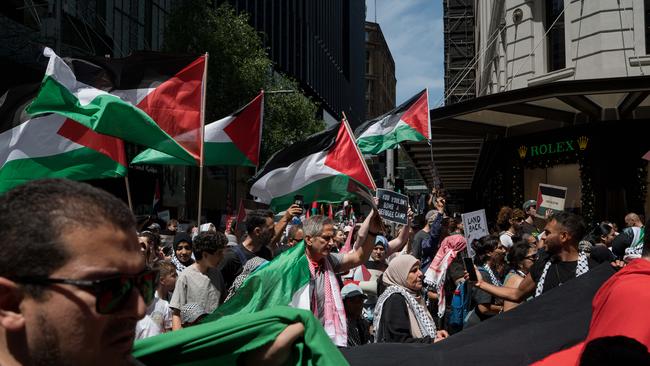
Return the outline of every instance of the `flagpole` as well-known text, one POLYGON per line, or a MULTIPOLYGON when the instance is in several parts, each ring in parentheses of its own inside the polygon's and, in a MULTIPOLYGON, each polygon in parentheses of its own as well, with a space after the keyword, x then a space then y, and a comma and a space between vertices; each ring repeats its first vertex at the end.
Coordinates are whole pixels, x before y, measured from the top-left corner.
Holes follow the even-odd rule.
POLYGON ((356 150, 364 168, 366 173, 370 179, 370 183, 372 184, 372 190, 376 191, 377 189, 376 185, 368 167, 358 146, 356 143, 356 138, 349 125, 347 119, 347 117, 344 112, 342 112, 343 118, 343 122, 346 128, 354 143, 355 150, 356 150))
POLYGON ((204 71, 202 81, 202 87, 201 110, 200 119, 201 123, 200 132, 200 147, 199 170, 199 182, 197 226, 200 227, 201 223, 202 202, 203 180, 204 154, 205 111, 205 103, 207 91, 206 89, 207 85, 208 54, 206 51, 205 56, 205 60, 204 71))
POLYGON ((129 209, 133 212, 132 198, 131 196, 130 187, 128 179, 128 176, 125 175, 124 178, 126 190, 129 209))

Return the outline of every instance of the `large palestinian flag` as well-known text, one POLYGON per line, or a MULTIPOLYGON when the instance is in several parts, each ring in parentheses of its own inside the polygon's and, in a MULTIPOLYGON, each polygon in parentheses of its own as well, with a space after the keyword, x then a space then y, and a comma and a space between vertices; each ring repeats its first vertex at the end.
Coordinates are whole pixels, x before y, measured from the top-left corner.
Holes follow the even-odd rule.
POLYGON ((81 59, 62 59, 47 47, 43 53, 50 59, 38 96, 27 109, 30 114, 57 113, 74 120, 99 133, 122 138, 127 141, 153 148, 189 162, 198 160, 200 156, 200 140, 202 85, 205 68, 205 57, 193 57, 169 55, 151 52, 139 53, 120 59, 95 58, 81 59), (171 137, 179 137, 178 141, 171 137))
POLYGON ((41 178, 65 178, 75 180, 82 180, 125 176, 127 163, 123 143, 120 139, 100 134, 59 114, 48 114, 31 118, 24 110, 38 91, 38 84, 20 86, 10 89, 0 97, 0 193, 26 182, 41 178))
POLYGON ((359 149, 365 154, 377 154, 385 150, 393 148, 403 141, 420 141, 431 138, 428 101, 428 91, 425 89, 396 108, 377 118, 366 122, 357 128, 355 132, 359 149))
POLYGON ((312 135, 302 142, 297 142, 273 155, 258 174, 253 178, 254 182, 250 193, 260 201, 269 204, 271 208, 277 211, 285 209, 293 203, 295 194, 302 194, 304 202, 341 202, 347 199, 356 197, 369 189, 376 190, 373 179, 355 143, 347 121, 343 120, 340 124, 322 132, 312 135))
MULTIPOLYGON (((249 103, 231 115, 206 125, 204 135, 204 166, 225 165, 250 166, 258 166, 263 119, 263 106, 264 96, 263 91, 249 103)), ((151 149, 147 149, 134 158, 132 163, 176 165, 195 165, 161 152, 151 149)))

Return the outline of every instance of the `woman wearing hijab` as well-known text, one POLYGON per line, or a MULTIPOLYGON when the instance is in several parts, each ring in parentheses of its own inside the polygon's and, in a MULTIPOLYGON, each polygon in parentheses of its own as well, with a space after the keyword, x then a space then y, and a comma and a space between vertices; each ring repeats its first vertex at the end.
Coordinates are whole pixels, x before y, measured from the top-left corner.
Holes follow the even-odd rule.
POLYGON ((183 233, 178 233, 175 237, 173 245, 174 253, 173 252, 172 262, 175 266, 179 274, 187 267, 193 264, 194 262, 192 250, 192 241, 191 237, 187 234, 183 233))
POLYGON ((373 325, 376 331, 375 342, 422 343, 431 343, 448 337, 447 331, 436 331, 435 323, 426 308, 422 293, 422 273, 420 269, 420 260, 410 255, 401 255, 392 260, 383 275, 381 281, 387 287, 379 298, 375 309, 373 325))

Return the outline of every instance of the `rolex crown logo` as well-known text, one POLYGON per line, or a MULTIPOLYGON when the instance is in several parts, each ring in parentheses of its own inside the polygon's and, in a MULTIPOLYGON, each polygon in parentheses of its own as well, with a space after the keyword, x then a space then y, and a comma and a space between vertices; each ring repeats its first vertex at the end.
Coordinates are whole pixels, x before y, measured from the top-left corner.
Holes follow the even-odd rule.
POLYGON ((589 140, 586 136, 582 136, 577 139, 577 140, 579 147, 581 151, 586 149, 587 148, 588 140, 589 140))
POLYGON ((518 152, 521 159, 525 159, 527 152, 527 147, 523 145, 519 147, 518 152))

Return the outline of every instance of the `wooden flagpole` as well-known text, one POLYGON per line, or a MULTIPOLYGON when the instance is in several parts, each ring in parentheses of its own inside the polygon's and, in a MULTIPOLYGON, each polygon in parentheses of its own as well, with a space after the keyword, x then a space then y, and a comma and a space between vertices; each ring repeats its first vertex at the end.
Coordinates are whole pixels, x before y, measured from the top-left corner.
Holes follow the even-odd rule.
POLYGON ((132 200, 129 183, 128 176, 125 175, 124 178, 127 196, 127 197, 129 208, 133 214, 133 207, 132 200))
POLYGON ((203 182, 204 153, 204 141, 205 119, 205 103, 207 91, 207 78, 208 58, 208 54, 206 51, 205 56, 205 62, 203 78, 202 83, 202 89, 201 110, 200 119, 201 123, 200 132, 200 148, 199 171, 199 183, 198 206, 198 210, 197 227, 201 225, 202 200, 203 182))

